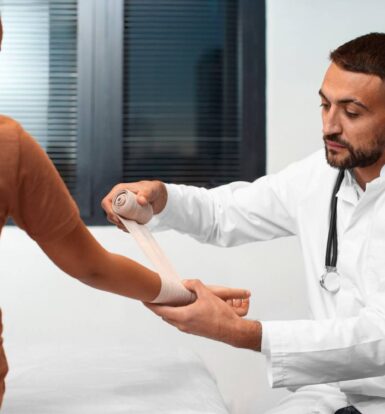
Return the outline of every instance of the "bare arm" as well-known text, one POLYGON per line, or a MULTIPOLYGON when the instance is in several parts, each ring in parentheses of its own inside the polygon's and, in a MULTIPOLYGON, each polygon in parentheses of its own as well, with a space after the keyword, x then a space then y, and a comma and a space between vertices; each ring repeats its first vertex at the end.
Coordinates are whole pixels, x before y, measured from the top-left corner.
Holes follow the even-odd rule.
POLYGON ((65 272, 86 284, 96 288, 143 301, 151 301, 157 296, 160 290, 161 282, 158 275, 141 265, 125 257, 106 251, 95 239, 81 221, 79 223, 71 233, 58 240, 52 242, 40 243, 41 247, 54 263, 65 272))
MULTIPOLYGON (((69 234, 58 240, 51 242, 40 243, 41 247, 54 263, 65 272, 82 282, 97 289, 103 290, 147 302, 151 301, 158 296, 161 285, 160 277, 154 272, 134 261, 122 256, 108 252, 99 244, 81 221, 76 228, 69 234)), ((212 293, 232 307, 236 313, 242 316, 247 314, 249 307, 249 298, 250 294, 247 290, 215 286, 208 287, 212 293)))

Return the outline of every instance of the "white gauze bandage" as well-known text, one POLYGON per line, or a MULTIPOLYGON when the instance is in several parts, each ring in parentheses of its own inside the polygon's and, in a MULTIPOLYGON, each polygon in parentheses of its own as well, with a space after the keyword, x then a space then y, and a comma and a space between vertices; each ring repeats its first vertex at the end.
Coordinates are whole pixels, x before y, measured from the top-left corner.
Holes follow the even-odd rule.
POLYGON ((150 221, 153 215, 153 211, 151 205, 144 207, 139 205, 136 200, 136 196, 131 192, 127 190, 123 190, 115 195, 112 204, 113 209, 126 229, 129 231, 145 254, 154 266, 161 279, 161 289, 159 295, 151 302, 154 303, 176 305, 184 305, 191 303, 196 299, 195 295, 183 286, 181 279, 155 239, 145 224, 150 221))

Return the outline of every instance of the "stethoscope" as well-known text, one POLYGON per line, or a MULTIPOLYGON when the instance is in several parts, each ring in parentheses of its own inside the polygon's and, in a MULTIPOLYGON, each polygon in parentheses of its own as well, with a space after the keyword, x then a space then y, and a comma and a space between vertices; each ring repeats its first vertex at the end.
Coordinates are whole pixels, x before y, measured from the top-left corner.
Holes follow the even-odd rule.
POLYGON ((337 270, 336 264, 337 264, 338 247, 337 232, 337 202, 338 200, 337 195, 344 177, 345 169, 340 169, 333 191, 331 200, 329 232, 328 235, 325 260, 325 271, 320 280, 320 285, 327 291, 331 293, 337 293, 340 289, 341 284, 340 279, 341 277, 337 270))

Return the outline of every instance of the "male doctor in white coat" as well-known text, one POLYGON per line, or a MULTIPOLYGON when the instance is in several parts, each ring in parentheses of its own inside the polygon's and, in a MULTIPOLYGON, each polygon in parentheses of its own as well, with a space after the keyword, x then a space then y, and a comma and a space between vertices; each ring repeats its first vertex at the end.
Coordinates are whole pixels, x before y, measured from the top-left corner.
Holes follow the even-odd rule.
POLYGON ((307 287, 313 319, 285 321, 254 321, 241 318, 221 300, 217 298, 199 281, 186 281, 185 286, 197 294, 196 303, 178 308, 148 305, 154 312, 182 331, 211 338, 239 347, 262 352, 267 358, 272 386, 297 389, 269 413, 302 414, 385 413, 385 33, 372 33, 355 39, 341 46, 330 54, 331 63, 325 75, 319 94, 321 99, 324 149, 276 174, 266 176, 251 183, 237 182, 209 190, 190 186, 163 184, 159 180, 117 185, 102 202, 110 222, 119 223, 111 208, 112 194, 125 187, 136 193, 139 204, 151 203, 157 216, 153 220, 156 229, 173 229, 190 235, 203 242, 224 246, 232 246, 254 241, 294 235, 299 237, 304 255, 307 287))

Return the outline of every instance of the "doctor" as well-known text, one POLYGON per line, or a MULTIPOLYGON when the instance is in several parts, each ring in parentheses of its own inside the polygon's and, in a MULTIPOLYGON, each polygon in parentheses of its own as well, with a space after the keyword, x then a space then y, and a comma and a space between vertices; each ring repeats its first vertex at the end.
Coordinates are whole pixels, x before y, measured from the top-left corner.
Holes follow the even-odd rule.
POLYGON ((373 33, 355 39, 341 46, 330 54, 331 62, 319 91, 322 115, 324 149, 288 167, 279 173, 263 177, 252 183, 236 182, 210 190, 182 185, 165 185, 158 181, 118 185, 103 201, 109 220, 118 223, 111 209, 111 196, 118 188, 127 188, 137 193, 138 203, 151 203, 158 216, 152 220, 157 229, 174 229, 204 242, 224 246, 231 246, 258 240, 268 240, 283 236, 298 235, 305 259, 307 289, 312 316, 310 320, 276 321, 252 321, 241 318, 219 300, 199 281, 187 281, 186 286, 197 294, 198 299, 194 304, 181 308, 148 305, 154 312, 182 331, 222 341, 234 346, 262 352, 268 360, 269 376, 273 387, 289 387, 296 390, 269 413, 273 414, 385 413, 385 33, 373 33))

